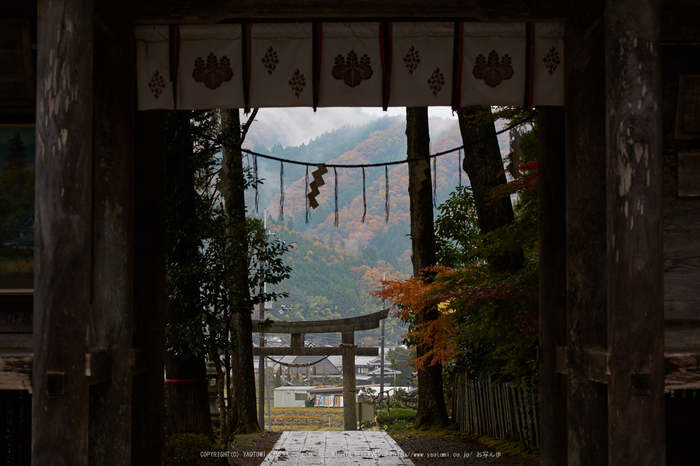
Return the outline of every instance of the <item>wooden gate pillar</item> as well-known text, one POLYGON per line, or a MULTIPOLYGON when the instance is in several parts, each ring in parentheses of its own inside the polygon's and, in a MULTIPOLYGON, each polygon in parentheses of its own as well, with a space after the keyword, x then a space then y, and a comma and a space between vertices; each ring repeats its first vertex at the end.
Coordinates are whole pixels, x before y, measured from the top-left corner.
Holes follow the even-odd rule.
POLYGON ((342 332, 342 342, 340 346, 342 350, 343 391, 344 415, 344 430, 357 430, 356 384, 355 367, 355 352, 356 346, 354 343, 354 332, 342 332))
POLYGON ((607 343, 606 221, 605 96, 605 53, 604 5, 602 0, 588 2, 569 2, 570 11, 565 34, 566 136, 566 252, 567 348, 560 350, 560 369, 568 371, 567 435, 567 461, 554 464, 607 466, 607 387, 603 384, 589 379, 587 372, 587 352, 589 348, 605 348, 607 343))
POLYGON ((89 348, 91 359, 101 357, 105 364, 101 369, 104 373, 101 380, 91 380, 90 397, 89 464, 131 465, 131 426, 132 380, 131 353, 133 344, 134 202, 134 141, 135 93, 133 83, 135 56, 134 32, 129 9, 113 1, 96 2, 94 36, 93 111, 92 244, 92 298, 90 320, 89 348))
POLYGON ((608 415, 610 464, 665 465, 664 368, 663 364, 664 342, 662 204, 661 107, 660 26, 660 0, 606 0, 606 79, 607 207, 608 318, 609 411, 608 415))
POLYGON ((36 138, 37 147, 36 168, 35 283, 33 345, 34 354, 32 463, 37 465, 54 464, 88 465, 89 390, 86 374, 92 279, 91 261, 92 243, 91 233, 92 219, 91 197, 93 141, 93 0, 39 0, 38 5, 38 59, 36 138))
POLYGON ((540 350, 539 354, 540 372, 540 461, 542 466, 558 466, 566 464, 567 446, 566 399, 567 395, 566 375, 556 373, 556 347, 566 347, 566 222, 565 185, 565 107, 538 107, 538 165, 539 245, 539 336, 540 350))
MULTIPOLYGON (((38 1, 38 92, 37 127, 34 345, 33 464, 132 464, 132 375, 141 365, 140 351, 134 351, 134 177, 135 53, 133 24, 130 9, 113 1, 76 0, 38 1)), ((162 391, 162 363, 153 369, 162 391)), ((162 332, 155 332, 162 350, 162 332)), ((156 403, 162 412, 162 401, 156 403)))
POLYGON ((136 114, 135 206, 134 257, 134 299, 133 346, 142 350, 135 353, 132 402, 132 465, 150 466, 162 462, 164 410, 163 404, 164 394, 163 376, 165 353, 165 317, 166 295, 165 270, 166 258, 166 154, 167 148, 166 111, 149 111, 136 114))

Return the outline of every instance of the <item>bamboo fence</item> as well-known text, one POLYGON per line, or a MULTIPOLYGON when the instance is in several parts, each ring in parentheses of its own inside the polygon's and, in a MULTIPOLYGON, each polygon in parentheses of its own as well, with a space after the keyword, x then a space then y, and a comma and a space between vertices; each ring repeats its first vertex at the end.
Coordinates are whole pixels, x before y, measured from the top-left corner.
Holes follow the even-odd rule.
POLYGON ((459 426, 461 431, 476 435, 483 435, 495 438, 522 442, 531 447, 539 448, 538 429, 539 410, 537 401, 538 387, 522 383, 492 383, 490 377, 486 380, 468 380, 466 374, 457 374, 455 378, 453 402, 453 419, 459 426))

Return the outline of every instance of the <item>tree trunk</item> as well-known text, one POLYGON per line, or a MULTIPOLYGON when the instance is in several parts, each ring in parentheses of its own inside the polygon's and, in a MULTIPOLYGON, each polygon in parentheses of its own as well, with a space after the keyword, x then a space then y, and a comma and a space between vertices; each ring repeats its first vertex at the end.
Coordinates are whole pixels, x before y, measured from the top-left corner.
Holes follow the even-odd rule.
MULTIPOLYGON (((463 167, 469 178, 475 203, 480 230, 482 234, 488 233, 513 221, 514 217, 512 205, 509 196, 489 202, 488 197, 489 192, 497 186, 506 184, 506 179, 494 123, 491 114, 490 107, 472 106, 459 109, 458 118, 460 130, 465 147, 465 155, 463 163, 463 167), (486 122, 480 119, 473 123, 468 119, 479 114, 487 114, 486 122), (470 142, 485 139, 477 144, 470 144, 470 142)), ((492 267, 499 272, 512 272, 522 267, 523 257, 522 249, 509 251, 486 258, 492 267)))
POLYGON ((237 407, 235 433, 250 433, 260 431, 257 416, 257 412, 252 347, 252 307, 248 279, 247 242, 245 191, 245 183, 241 147, 246 133, 241 127, 238 109, 231 110, 222 110, 222 127, 229 146, 224 149, 224 159, 228 169, 229 189, 226 199, 227 212, 234 222, 231 233, 231 241, 242 249, 236 256, 237 262, 231 284, 234 288, 232 307, 232 333, 235 339, 236 349, 232 355, 234 407, 237 407))
MULTIPOLYGON (((169 225, 167 237, 168 251, 171 256, 170 260, 180 264, 193 264, 198 253, 198 242, 194 230, 196 223, 192 136, 190 130, 190 111, 177 111, 169 114, 168 123, 167 202, 169 225)), ((168 435, 180 433, 201 433, 209 436, 213 435, 209 409, 205 359, 203 355, 196 357, 181 356, 169 351, 166 356, 166 378, 172 381, 167 383, 167 393, 168 407, 166 430, 168 435)), ((166 320, 172 324, 185 323, 199 312, 193 304, 199 292, 199 284, 197 280, 192 280, 181 285, 184 297, 181 302, 171 299, 166 308, 166 320)))
MULTIPOLYGON (((414 276, 418 277, 425 274, 423 269, 436 264, 435 239, 433 220, 432 188, 429 159, 424 159, 418 162, 409 162, 409 184, 411 231, 414 276)), ((418 371, 418 409, 415 426, 437 425, 442 426, 449 424, 443 393, 442 364, 427 365, 418 371)), ((406 119, 407 153, 409 160, 429 155, 429 136, 427 107, 407 108, 406 119)), ((436 306, 423 310, 415 315, 415 324, 419 325, 437 318, 438 310, 436 306)), ((425 355, 429 349, 419 342, 416 348, 418 358, 425 355)))

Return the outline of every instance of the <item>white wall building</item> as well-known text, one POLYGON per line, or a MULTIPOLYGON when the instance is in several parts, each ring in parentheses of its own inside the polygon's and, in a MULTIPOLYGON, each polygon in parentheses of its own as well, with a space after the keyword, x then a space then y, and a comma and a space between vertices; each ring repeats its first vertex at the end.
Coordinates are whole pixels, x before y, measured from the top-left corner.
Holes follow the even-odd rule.
POLYGON ((274 407, 305 407, 305 402, 309 397, 309 390, 315 387, 309 386, 281 386, 274 389, 274 407))

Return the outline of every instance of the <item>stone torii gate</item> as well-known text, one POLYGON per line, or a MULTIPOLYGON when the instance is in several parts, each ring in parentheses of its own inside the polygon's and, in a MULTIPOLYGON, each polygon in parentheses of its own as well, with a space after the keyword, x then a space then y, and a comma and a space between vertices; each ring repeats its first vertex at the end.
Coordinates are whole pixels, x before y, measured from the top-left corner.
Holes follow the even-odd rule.
MULTIPOLYGON (((344 414, 344 430, 357 430, 357 424, 355 361, 355 355, 368 356, 378 356, 378 348, 357 348, 354 341, 354 332, 378 328, 381 320, 387 318, 389 309, 385 309, 371 314, 348 318, 317 321, 305 321, 275 322, 270 326, 264 329, 264 333, 282 333, 291 334, 291 347, 258 347, 253 350, 253 355, 274 356, 298 355, 313 356, 319 356, 342 355, 344 414), (304 334, 309 333, 332 333, 340 332, 342 337, 340 347, 304 347, 304 334)), ((260 321, 256 319, 253 323, 254 329, 258 327, 260 321)))

